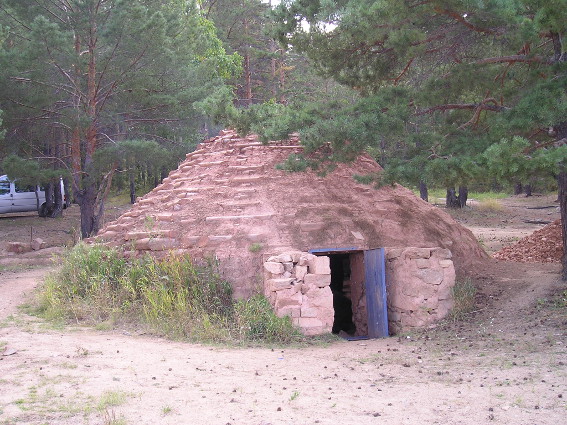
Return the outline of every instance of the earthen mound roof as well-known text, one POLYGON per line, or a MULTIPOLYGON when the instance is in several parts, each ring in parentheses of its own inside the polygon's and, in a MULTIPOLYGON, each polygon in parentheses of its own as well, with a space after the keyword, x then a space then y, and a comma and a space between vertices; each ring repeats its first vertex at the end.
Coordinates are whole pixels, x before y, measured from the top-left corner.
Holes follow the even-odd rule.
POLYGON ((214 255, 226 264, 231 278, 240 273, 241 280, 253 279, 243 271, 261 261, 255 257, 288 249, 303 250, 330 248, 348 248, 367 249, 381 247, 443 247, 452 251, 457 272, 472 273, 487 256, 472 233, 454 220, 445 212, 416 197, 410 190, 398 185, 377 187, 356 182, 352 175, 365 175, 379 172, 381 168, 369 155, 362 155, 355 161, 339 164, 324 177, 312 171, 292 173, 275 168, 293 153, 303 152, 297 138, 262 144, 255 135, 240 138, 234 131, 222 131, 219 135, 200 144, 196 151, 188 154, 186 160, 152 191, 137 201, 130 210, 101 230, 98 238, 108 244, 122 247, 127 255, 139 255, 147 251, 161 257, 172 251, 189 252, 195 257, 214 255))

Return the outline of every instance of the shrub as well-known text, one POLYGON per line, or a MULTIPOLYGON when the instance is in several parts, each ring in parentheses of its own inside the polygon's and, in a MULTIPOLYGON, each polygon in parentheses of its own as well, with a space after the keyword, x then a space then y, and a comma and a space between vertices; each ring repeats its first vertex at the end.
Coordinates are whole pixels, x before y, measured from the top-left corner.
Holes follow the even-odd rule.
POLYGON ((240 337, 245 340, 260 341, 282 343, 289 343, 301 339, 301 335, 297 329, 293 327, 290 317, 286 316, 280 318, 274 312, 268 300, 263 295, 256 295, 246 300, 239 300, 235 306, 235 315, 240 337))
POLYGON ((138 259, 125 260, 116 250, 98 245, 79 244, 71 250, 64 260, 60 271, 48 276, 40 296, 40 310, 47 318, 61 318, 94 325, 104 322, 119 323, 143 323, 168 336, 208 342, 227 341, 260 341, 285 343, 302 339, 298 331, 294 329, 289 318, 280 318, 275 315, 268 300, 263 296, 257 295, 247 300, 233 301, 231 285, 220 277, 217 265, 213 260, 197 267, 188 256, 172 255, 161 261, 149 256, 138 259))

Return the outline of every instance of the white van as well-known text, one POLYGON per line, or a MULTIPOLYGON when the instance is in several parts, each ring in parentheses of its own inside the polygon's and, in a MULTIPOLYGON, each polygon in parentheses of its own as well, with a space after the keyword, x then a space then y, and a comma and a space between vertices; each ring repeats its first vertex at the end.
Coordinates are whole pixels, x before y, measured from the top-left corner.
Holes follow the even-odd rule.
MULTIPOLYGON (((45 191, 38 186, 37 189, 37 199, 34 186, 26 186, 18 184, 17 180, 11 182, 5 174, 0 177, 0 214, 7 213, 37 211, 41 213, 42 209, 45 208, 45 191), (38 208, 38 198, 39 200, 39 211, 38 208)), ((64 187, 61 179, 61 188, 62 194, 64 197, 64 187)))

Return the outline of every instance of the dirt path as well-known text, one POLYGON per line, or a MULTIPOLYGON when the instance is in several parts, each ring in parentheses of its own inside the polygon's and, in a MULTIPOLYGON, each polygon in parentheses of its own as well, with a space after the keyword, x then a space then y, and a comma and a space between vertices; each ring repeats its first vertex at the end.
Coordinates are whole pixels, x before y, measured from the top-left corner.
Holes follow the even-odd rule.
POLYGON ((318 346, 289 349, 252 348, 230 349, 167 341, 156 338, 78 328, 61 331, 48 328, 43 322, 15 311, 14 305, 25 296, 44 270, 2 274, 2 295, 9 287, 12 298, 2 298, 2 316, 13 314, 0 329, 0 342, 6 355, 0 357, 0 423, 9 424, 232 424, 409 424, 426 423, 449 424, 475 424, 493 421, 500 424, 560 424, 565 418, 567 387, 566 317, 543 301, 560 289, 556 265, 516 265, 512 274, 507 263, 500 263, 481 285, 482 310, 468 321, 457 325, 448 324, 425 333, 379 340, 335 343, 327 347, 318 346), (503 270, 510 276, 501 278, 503 270))
POLYGON ((51 269, 43 267, 38 269, 33 269, 26 271, 22 271, 22 268, 13 268, 9 271, 0 272, 0 323, 7 318, 18 311, 17 307, 26 301, 31 295, 38 284, 51 269))
POLYGON ((558 205, 555 194, 550 195, 537 195, 530 197, 520 195, 494 201, 494 205, 487 206, 474 200, 469 202, 469 206, 463 210, 447 210, 455 219, 471 230, 484 247, 487 252, 491 254, 498 251, 504 247, 513 244, 522 238, 545 226, 545 223, 550 223, 560 218, 558 205))

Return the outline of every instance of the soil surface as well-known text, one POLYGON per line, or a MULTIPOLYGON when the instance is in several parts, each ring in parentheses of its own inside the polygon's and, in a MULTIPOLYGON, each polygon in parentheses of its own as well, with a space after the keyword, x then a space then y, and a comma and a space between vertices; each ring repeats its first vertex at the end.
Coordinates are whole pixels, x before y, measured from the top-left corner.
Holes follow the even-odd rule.
POLYGON ((489 202, 479 202, 473 199, 468 201, 468 206, 463 209, 447 210, 456 220, 472 231, 488 253, 492 254, 514 243, 560 218, 559 205, 556 194, 551 195, 536 195, 529 197, 522 195, 514 196, 489 202))
MULTIPOLYGON (((287 348, 237 348, 208 346, 167 340, 119 329, 104 331, 72 325, 60 330, 16 307, 27 301, 50 268, 40 263, 50 261, 50 250, 39 250, 35 261, 24 261, 25 256, 3 254, 0 259, 0 424, 242 424, 246 425, 291 424, 562 424, 567 413, 567 317, 565 308, 559 305, 559 294, 567 288, 559 279, 560 264, 494 262, 485 270, 478 270, 476 310, 460 322, 447 321, 424 331, 377 340, 334 342, 328 345, 287 348)), ((558 214, 553 208, 531 210, 527 208, 554 205, 552 197, 502 199, 499 210, 483 210, 473 203, 470 209, 452 213, 481 239, 488 251, 494 252, 543 226, 524 221, 554 221, 558 214)), ((31 220, 36 237, 42 237, 51 247, 72 240, 72 213, 59 222, 34 218, 0 218, 0 244, 13 240, 25 241, 31 220), (21 224, 21 235, 14 231, 14 221, 21 224)))

